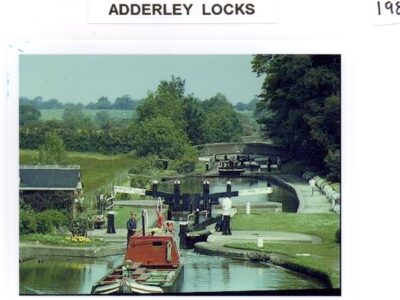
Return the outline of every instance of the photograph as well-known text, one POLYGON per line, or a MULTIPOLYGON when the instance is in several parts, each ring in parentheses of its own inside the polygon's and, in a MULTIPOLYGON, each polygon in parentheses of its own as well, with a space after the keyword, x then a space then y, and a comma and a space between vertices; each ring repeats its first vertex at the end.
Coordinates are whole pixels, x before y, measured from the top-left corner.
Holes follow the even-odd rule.
POLYGON ((250 54, 19 54, 19 195, 19 249, 19 295, 124 295, 137 294, 172 295, 256 295, 341 296, 342 269, 341 224, 341 134, 342 54, 282 54, 256 53, 250 54))

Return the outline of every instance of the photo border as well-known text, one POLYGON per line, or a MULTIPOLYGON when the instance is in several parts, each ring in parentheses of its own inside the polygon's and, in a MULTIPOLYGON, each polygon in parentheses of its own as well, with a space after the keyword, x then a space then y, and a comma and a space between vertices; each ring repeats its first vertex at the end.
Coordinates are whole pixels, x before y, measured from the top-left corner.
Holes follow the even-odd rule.
POLYGON ((92 40, 44 41, 18 41, 10 43, 8 51, 7 107, 6 134, 6 176, 7 197, 6 208, 8 218, 7 222, 10 227, 7 231, 6 241, 8 242, 8 258, 6 268, 9 274, 8 283, 10 294, 19 295, 19 268, 15 268, 15 264, 19 259, 19 207, 18 203, 19 193, 19 127, 18 123, 19 83, 19 55, 33 54, 96 55, 138 55, 143 54, 174 55, 197 54, 201 55, 218 54, 224 55, 257 54, 336 54, 341 55, 341 175, 341 190, 342 200, 340 220, 341 228, 346 227, 342 230, 341 255, 340 259, 341 265, 340 272, 342 294, 345 287, 343 287, 346 256, 344 255, 346 242, 348 238, 346 223, 346 199, 351 199, 350 181, 352 172, 350 166, 350 140, 353 136, 353 130, 350 126, 350 117, 354 115, 350 100, 352 93, 349 84, 351 76, 350 62, 352 54, 342 41, 332 40, 276 40, 246 39, 220 39, 216 40, 208 39, 197 40, 193 39, 160 39, 156 40, 92 40))

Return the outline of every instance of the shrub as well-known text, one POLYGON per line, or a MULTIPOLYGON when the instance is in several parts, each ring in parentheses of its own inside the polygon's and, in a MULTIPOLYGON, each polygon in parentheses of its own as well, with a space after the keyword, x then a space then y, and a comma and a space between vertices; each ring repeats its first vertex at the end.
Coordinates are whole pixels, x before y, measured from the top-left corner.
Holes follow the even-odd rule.
POLYGON ((340 181, 341 176, 340 171, 341 173, 341 162, 340 151, 338 150, 329 150, 324 160, 325 164, 329 171, 327 175, 327 179, 329 180, 336 181, 340 181))
POLYGON ((19 219, 20 227, 20 234, 27 234, 36 232, 37 228, 37 222, 36 218, 35 213, 32 209, 21 209, 20 212, 20 221, 19 219))
POLYGON ((42 233, 52 233, 56 230, 54 229, 60 226, 67 225, 68 219, 67 221, 67 217, 63 212, 55 210, 47 210, 37 214, 36 218, 37 222, 37 232, 42 233))
POLYGON ((304 178, 302 179, 309 180, 315 176, 316 176, 316 174, 312 172, 308 171, 306 171, 303 175, 302 177, 304 178))
POLYGON ((189 146, 187 146, 186 148, 185 146, 185 151, 181 158, 175 160, 173 163, 174 166, 179 173, 189 173, 194 171, 198 160, 198 155, 196 151, 193 147, 189 146))

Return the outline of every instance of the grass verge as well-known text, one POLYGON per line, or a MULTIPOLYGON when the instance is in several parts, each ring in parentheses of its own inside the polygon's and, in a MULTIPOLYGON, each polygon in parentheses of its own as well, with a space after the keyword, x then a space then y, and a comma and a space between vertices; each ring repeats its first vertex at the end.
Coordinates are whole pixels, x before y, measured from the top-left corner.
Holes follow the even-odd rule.
POLYGON ((258 212, 256 210, 250 215, 240 213, 235 216, 232 223, 233 230, 259 230, 296 232, 314 235, 321 237, 323 241, 319 244, 297 243, 272 243, 264 244, 264 248, 258 248, 255 243, 244 242, 242 243, 228 243, 224 246, 232 248, 260 251, 280 254, 285 256, 288 262, 298 264, 316 270, 323 272, 328 275, 334 288, 340 287, 340 246, 335 239, 335 234, 340 225, 340 216, 336 214, 302 214, 258 212))

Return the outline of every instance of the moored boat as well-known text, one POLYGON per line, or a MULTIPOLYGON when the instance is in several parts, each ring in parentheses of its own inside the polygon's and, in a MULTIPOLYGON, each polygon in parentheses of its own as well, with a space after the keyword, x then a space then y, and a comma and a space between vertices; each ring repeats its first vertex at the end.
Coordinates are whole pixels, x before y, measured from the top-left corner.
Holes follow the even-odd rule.
POLYGON ((240 162, 231 160, 227 161, 220 161, 220 166, 219 164, 218 170, 219 174, 224 176, 235 175, 239 175, 244 172, 245 172, 244 164, 240 162))
POLYGON ((116 267, 93 285, 91 294, 154 294, 173 293, 178 290, 182 280, 184 264, 183 259, 180 255, 173 235, 146 235, 144 236, 132 236, 129 243, 123 264, 116 267))

